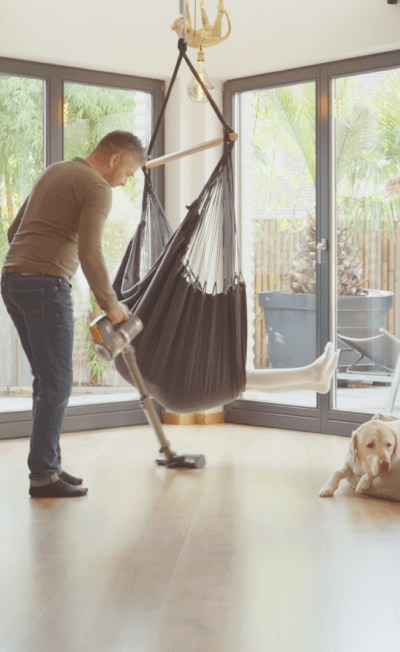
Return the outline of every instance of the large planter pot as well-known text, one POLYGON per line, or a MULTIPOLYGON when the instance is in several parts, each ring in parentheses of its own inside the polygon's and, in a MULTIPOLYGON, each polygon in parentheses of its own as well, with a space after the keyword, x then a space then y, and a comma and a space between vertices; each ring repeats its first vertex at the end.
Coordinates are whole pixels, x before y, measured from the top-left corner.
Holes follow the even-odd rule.
MULTIPOLYGON (((316 298, 314 294, 298 294, 287 291, 268 291, 259 293, 259 304, 264 310, 266 334, 268 338, 268 352, 269 366, 276 368, 298 367, 311 363, 316 357, 316 298)), ((363 294, 355 296, 338 296, 338 332, 354 337, 366 337, 378 332, 380 328, 386 327, 387 311, 392 307, 393 297, 393 292, 374 289, 366 289, 363 294)))

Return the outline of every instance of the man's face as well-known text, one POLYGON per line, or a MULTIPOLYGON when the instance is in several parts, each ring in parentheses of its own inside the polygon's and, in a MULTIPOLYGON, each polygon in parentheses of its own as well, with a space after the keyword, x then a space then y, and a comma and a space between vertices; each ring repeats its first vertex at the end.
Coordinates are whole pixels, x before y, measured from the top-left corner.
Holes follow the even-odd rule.
POLYGON ((111 187, 124 186, 126 185, 128 178, 134 176, 138 168, 140 167, 133 155, 129 153, 114 153, 110 158, 110 169, 106 179, 111 186, 111 187))

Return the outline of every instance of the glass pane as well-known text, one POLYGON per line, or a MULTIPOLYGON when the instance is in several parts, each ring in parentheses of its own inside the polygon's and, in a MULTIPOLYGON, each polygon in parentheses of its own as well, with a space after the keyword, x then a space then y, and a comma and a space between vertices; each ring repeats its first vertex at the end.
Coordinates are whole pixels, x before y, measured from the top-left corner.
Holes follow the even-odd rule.
POLYGON ((335 149, 336 216, 337 242, 336 258, 337 270, 337 342, 340 354, 335 407, 344 410, 363 412, 394 411, 390 403, 393 374, 400 349, 399 245, 400 187, 400 129, 399 125, 400 105, 400 69, 395 69, 339 78, 332 83, 332 95, 334 107, 333 129, 335 149))
MULTIPOLYGON (((240 209, 242 229, 242 248, 243 270, 248 292, 248 321, 249 335, 247 368, 281 367, 298 367, 312 362, 316 356, 316 327, 315 294, 316 289, 315 254, 315 83, 308 82, 293 85, 243 93, 239 95, 240 132, 240 209)), ((243 397, 258 400, 310 406, 316 406, 315 392, 305 392, 271 394, 247 392, 243 397)))
MULTIPOLYGON (((69 159, 76 156, 85 157, 92 151, 101 137, 110 131, 117 129, 129 130, 137 135, 145 143, 149 143, 151 111, 151 95, 145 92, 71 83, 64 83, 64 158, 69 159)), ((95 400, 104 400, 104 393, 108 393, 107 400, 113 396, 115 401, 124 397, 126 391, 136 391, 124 381, 114 368, 112 363, 100 359, 94 350, 90 339, 88 326, 91 320, 100 313, 81 269, 73 279, 73 294, 75 307, 74 394, 81 394, 85 401, 101 393, 103 397, 95 400)), ((115 275, 127 245, 134 232, 140 216, 143 187, 143 176, 140 169, 134 178, 130 178, 126 186, 113 189, 113 205, 104 231, 103 244, 104 253, 111 278, 115 275)))
MULTIPOLYGON (((0 74, 0 251, 1 265, 8 248, 7 231, 17 212, 28 194, 35 179, 44 169, 44 84, 42 80, 0 74)), ((29 366, 20 346, 16 331, 2 301, 0 299, 0 327, 1 331, 0 348, 0 384, 1 394, 0 411, 6 411, 31 408, 30 391, 32 379, 29 366)))

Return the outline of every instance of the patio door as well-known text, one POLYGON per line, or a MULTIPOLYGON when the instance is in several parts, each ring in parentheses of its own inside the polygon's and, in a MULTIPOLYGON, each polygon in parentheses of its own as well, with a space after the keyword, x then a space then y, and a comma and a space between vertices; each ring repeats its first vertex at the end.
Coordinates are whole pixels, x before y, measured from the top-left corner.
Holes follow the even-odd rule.
MULTIPOLYGON (((104 134, 114 129, 125 129, 135 132, 145 143, 149 141, 154 118, 159 112, 164 96, 163 83, 159 81, 96 71, 70 68, 0 58, 0 253, 3 260, 8 248, 7 230, 37 177, 47 165, 66 158, 85 157, 104 134)), ((93 349, 88 326, 98 309, 82 274, 79 270, 72 282, 75 321, 74 364, 74 384, 64 424, 65 431, 99 428, 145 422, 137 390, 117 375, 111 363, 103 363, 93 349)), ((9 316, 0 301, 0 317, 2 336, 0 347, 0 438, 29 436, 31 428, 31 392, 32 374, 9 316)), ((113 205, 103 236, 103 249, 110 276, 114 277, 126 248, 140 218, 143 175, 139 172, 125 187, 113 189, 113 205)), ((163 181, 161 170, 156 182, 159 197, 163 198, 163 181)), ((157 145, 156 155, 163 153, 163 137, 157 145)))
POLYGON ((336 288, 334 305, 338 348, 340 352, 339 365, 333 407, 343 413, 367 413, 388 412, 400 415, 400 404, 396 399, 397 381, 394 374, 400 349, 399 247, 400 243, 399 217, 400 173, 399 123, 400 107, 400 66, 387 69, 334 76, 330 81, 331 101, 331 134, 333 146, 332 166, 335 172, 332 181, 335 200, 332 209, 332 223, 335 227, 332 237, 335 241, 335 282, 336 288))
MULTIPOLYGON (((151 114, 151 98, 148 93, 135 90, 81 83, 63 82, 63 141, 64 159, 71 159, 77 156, 85 158, 105 134, 117 128, 134 132, 144 143, 149 141, 151 114)), ((101 313, 80 267, 73 280, 73 295, 75 306, 75 330, 73 363, 74 369, 74 383, 73 396, 77 402, 119 401, 138 397, 138 391, 122 379, 112 363, 99 358, 90 339, 89 322, 101 313)), ((114 188, 112 206, 103 234, 103 253, 111 278, 115 277, 125 251, 140 218, 143 189, 143 176, 140 171, 128 180, 125 186, 114 188)))
POLYGON ((246 392, 227 409, 227 418, 232 421, 302 430, 349 435, 353 426, 379 411, 396 411, 394 372, 400 347, 399 251, 400 135, 398 120, 400 111, 400 58, 398 54, 370 57, 229 82, 225 86, 226 113, 239 134, 236 169, 237 209, 241 235, 242 267, 248 291, 248 368, 294 368, 309 364, 322 352, 328 341, 333 341, 339 353, 339 366, 328 395, 323 395, 307 390, 284 392, 246 392))

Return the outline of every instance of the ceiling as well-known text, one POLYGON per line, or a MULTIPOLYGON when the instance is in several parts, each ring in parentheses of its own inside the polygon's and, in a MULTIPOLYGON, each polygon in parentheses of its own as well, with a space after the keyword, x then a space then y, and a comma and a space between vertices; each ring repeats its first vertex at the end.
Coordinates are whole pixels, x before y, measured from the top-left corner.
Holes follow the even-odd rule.
MULTIPOLYGON (((1 29, 0 56, 46 62, 123 73, 169 80, 178 54, 176 34, 171 30, 171 24, 179 13, 179 0, 51 0, 36 0, 32 4, 22 0, 3 0, 0 10, 1 29)), ((225 0, 225 7, 231 19, 232 33, 226 41, 205 51, 207 67, 214 79, 224 80, 327 61, 396 49, 400 48, 400 5, 389 5, 385 0, 225 0)), ((211 23, 216 18, 217 0, 204 0, 211 23)), ((196 51, 189 49, 190 58, 195 61, 196 51)), ((192 13, 195 6, 195 0, 189 0, 192 13)))

